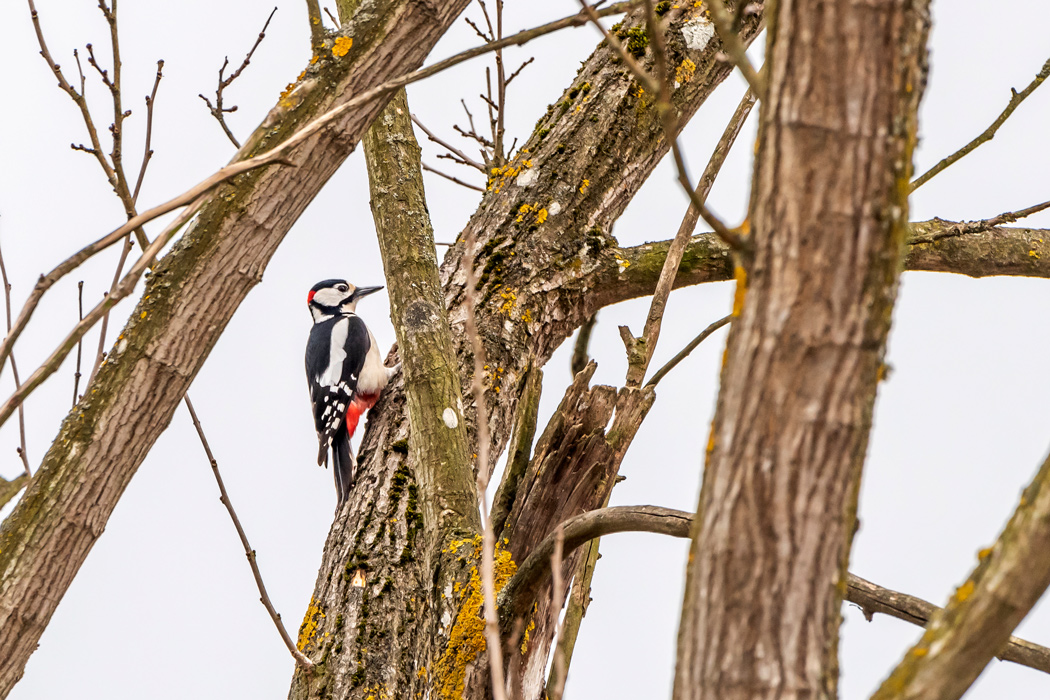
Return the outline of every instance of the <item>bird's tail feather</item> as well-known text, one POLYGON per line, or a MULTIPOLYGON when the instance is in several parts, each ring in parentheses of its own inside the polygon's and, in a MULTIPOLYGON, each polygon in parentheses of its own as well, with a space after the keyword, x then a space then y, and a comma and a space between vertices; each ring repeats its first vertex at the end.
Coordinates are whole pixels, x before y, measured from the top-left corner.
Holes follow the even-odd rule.
POLYGON ((339 506, 348 498, 350 488, 353 483, 356 469, 356 462, 351 450, 350 437, 345 432, 333 441, 332 448, 334 477, 339 506))

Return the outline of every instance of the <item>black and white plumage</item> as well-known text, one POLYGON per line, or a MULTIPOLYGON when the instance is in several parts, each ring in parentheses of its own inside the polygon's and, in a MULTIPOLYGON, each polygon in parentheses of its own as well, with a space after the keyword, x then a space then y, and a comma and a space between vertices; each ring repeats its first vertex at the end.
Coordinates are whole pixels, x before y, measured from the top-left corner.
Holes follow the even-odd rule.
POLYGON ((332 453, 334 475, 339 505, 346 500, 355 475, 356 465, 350 442, 362 414, 376 402, 396 368, 385 368, 375 339, 361 318, 356 315, 357 300, 383 287, 356 287, 344 280, 330 279, 316 284, 308 294, 308 303, 314 322, 307 344, 305 360, 307 377, 319 445, 318 465, 327 465, 329 449, 332 453))

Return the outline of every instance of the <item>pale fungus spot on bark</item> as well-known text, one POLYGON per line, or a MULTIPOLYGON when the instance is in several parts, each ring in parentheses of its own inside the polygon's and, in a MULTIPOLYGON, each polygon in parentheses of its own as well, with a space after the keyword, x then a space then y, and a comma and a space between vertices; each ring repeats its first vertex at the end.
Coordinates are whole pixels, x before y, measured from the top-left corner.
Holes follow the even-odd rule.
POLYGON ((123 353, 126 349, 128 344, 126 339, 121 339, 118 343, 116 350, 117 354, 123 353))
POLYGON ((529 169, 519 174, 515 181, 517 186, 522 187, 527 187, 534 183, 538 178, 538 174, 535 170, 529 169))
POLYGON ((353 587, 363 588, 366 583, 364 572, 362 569, 357 569, 354 573, 351 583, 353 587))
POLYGON ((681 31, 687 48, 698 51, 704 49, 713 37, 715 33, 715 28, 712 22, 708 18, 699 16, 683 24, 681 31))
POLYGON ((555 201, 548 207, 548 211, 550 216, 554 216, 558 214, 562 210, 562 206, 559 202, 555 201))
POLYGON ((442 417, 444 422, 449 429, 454 429, 458 427, 458 417, 456 412, 450 407, 448 407, 443 410, 442 417))

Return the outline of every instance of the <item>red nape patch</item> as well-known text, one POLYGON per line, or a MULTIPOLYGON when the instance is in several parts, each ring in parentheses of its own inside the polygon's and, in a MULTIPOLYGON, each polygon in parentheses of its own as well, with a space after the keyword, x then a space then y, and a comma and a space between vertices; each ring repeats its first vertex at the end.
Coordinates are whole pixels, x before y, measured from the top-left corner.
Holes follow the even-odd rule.
POLYGON ((356 399, 351 401, 347 409, 346 416, 346 422, 348 437, 352 437, 354 436, 360 417, 366 408, 358 404, 356 399))
POLYGON ((312 300, 314 297, 316 292, 311 290, 308 294, 308 306, 311 302, 312 304, 312 300))

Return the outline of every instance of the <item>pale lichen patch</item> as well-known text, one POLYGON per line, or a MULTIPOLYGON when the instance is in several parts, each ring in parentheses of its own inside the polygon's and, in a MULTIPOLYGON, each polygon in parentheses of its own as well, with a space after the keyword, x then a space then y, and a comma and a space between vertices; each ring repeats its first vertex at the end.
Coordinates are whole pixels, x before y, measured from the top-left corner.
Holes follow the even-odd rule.
POLYGON ((515 183, 520 187, 526 187, 536 182, 538 178, 538 174, 536 170, 529 169, 522 172, 516 178, 515 183))
POLYGON ((446 407, 442 413, 442 417, 445 424, 449 429, 454 429, 458 427, 458 416, 455 410, 450 407, 446 407))
POLYGON ((707 18, 703 16, 697 16, 684 24, 681 29, 684 40, 687 47, 692 50, 703 50, 715 35, 715 28, 712 22, 707 18))

